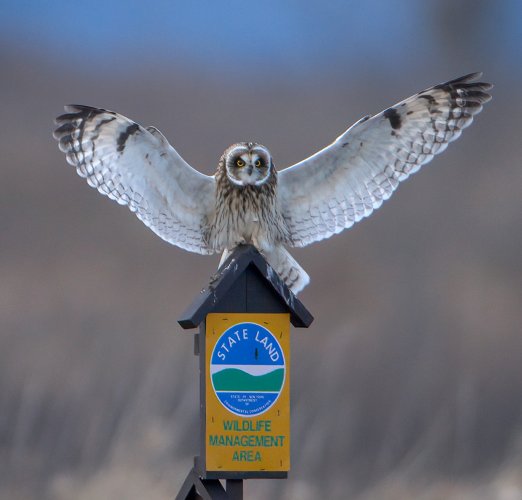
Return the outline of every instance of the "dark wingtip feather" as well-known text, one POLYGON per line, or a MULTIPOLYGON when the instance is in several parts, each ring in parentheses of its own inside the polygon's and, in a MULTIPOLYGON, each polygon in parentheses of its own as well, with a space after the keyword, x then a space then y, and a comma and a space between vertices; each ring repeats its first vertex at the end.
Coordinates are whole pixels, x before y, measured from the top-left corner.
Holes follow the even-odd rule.
POLYGON ((482 76, 482 72, 474 72, 435 86, 434 88, 443 90, 449 92, 453 98, 457 98, 461 95, 457 93, 460 89, 465 91, 465 95, 469 102, 477 102, 481 105, 491 100, 492 96, 487 92, 493 88, 492 84, 486 82, 474 81, 482 76))
POLYGON ((65 120, 60 126, 55 129, 53 133, 53 137, 58 140, 63 137, 71 134, 76 128, 76 127, 69 122, 65 120))
POLYGON ((483 72, 474 72, 440 84, 435 86, 434 88, 457 87, 478 87, 484 90, 488 90, 494 87, 491 83, 483 82, 474 81, 483 76, 483 72))
POLYGON ((61 125, 67 123, 73 120, 82 119, 87 119, 95 115, 102 113, 107 113, 114 114, 114 113, 104 109, 84 105, 74 104, 70 104, 63 106, 66 113, 59 116, 55 118, 55 125, 61 125))
POLYGON ((97 111, 102 112, 107 111, 103 109, 90 106, 77 104, 69 104, 64 106, 65 111, 70 112, 68 113, 81 112, 86 112, 97 111))
POLYGON ((473 72, 457 78, 449 81, 444 84, 449 84, 464 83, 472 81, 482 77, 483 73, 481 72, 473 72))

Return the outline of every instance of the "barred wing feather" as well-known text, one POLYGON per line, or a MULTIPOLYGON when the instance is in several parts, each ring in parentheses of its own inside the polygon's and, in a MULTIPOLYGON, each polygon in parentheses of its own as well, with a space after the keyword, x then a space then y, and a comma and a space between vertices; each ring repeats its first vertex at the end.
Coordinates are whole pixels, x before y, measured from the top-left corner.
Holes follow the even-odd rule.
POLYGON ((215 252, 204 239, 205 227, 214 210, 215 178, 200 173, 187 164, 158 130, 153 127, 146 128, 115 112, 86 106, 72 105, 65 108, 67 112, 56 119, 58 127, 54 133, 61 150, 66 153, 67 161, 77 169, 78 174, 101 193, 123 205, 127 205, 131 211, 161 238, 186 250, 206 254, 215 252))
POLYGON ((445 150, 448 144, 459 137, 463 129, 471 124, 475 115, 482 110, 482 105, 492 97, 486 92, 493 86, 487 83, 473 82, 482 75, 474 73, 425 90, 372 117, 368 116, 360 120, 327 147, 307 159, 280 172, 279 177, 280 198, 284 215, 289 227, 293 246, 301 247, 343 231, 370 214, 392 195, 399 184, 438 154, 445 150))

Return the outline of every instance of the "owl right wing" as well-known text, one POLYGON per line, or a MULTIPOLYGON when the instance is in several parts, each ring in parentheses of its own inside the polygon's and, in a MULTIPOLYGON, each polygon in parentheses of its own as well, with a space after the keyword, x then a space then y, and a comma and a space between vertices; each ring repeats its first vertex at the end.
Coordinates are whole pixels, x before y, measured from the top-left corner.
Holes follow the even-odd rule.
POLYGON ((482 75, 475 73, 427 89, 372 117, 368 116, 358 121, 333 143, 312 156, 297 164, 279 172, 278 186, 280 203, 290 232, 291 244, 300 247, 336 234, 369 215, 391 196, 401 181, 405 180, 461 135, 461 131, 472 123, 474 116, 482 110, 482 105, 492 97, 486 92, 493 86, 487 83, 471 81, 482 75))
POLYGON ((186 250, 207 255, 214 252, 205 239, 205 227, 215 208, 215 195, 216 183, 214 177, 204 175, 188 165, 155 127, 145 128, 123 116, 114 112, 86 106, 74 105, 64 107, 67 113, 56 118, 57 127, 53 135, 59 142, 60 150, 66 153, 67 161, 76 168, 79 175, 85 178, 90 186, 122 205, 127 205, 130 210, 162 239, 186 250))

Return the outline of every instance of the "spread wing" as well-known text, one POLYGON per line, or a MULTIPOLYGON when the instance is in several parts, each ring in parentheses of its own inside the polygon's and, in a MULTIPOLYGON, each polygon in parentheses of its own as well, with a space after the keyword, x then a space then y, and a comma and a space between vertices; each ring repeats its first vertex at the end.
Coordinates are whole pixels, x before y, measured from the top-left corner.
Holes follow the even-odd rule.
POLYGON ((331 236, 342 231, 370 214, 392 195, 399 184, 438 154, 445 150, 448 144, 459 137, 463 129, 471 124, 474 116, 482 110, 482 105, 492 97, 486 92, 493 86, 487 83, 473 82, 482 73, 474 73, 425 90, 372 117, 367 116, 357 122, 330 145, 303 161, 279 172, 279 197, 290 231, 293 245, 300 247, 331 236))
POLYGON ((204 228, 214 209, 215 189, 215 178, 200 173, 187 164, 159 131, 153 127, 145 128, 117 113, 87 106, 72 105, 65 108, 67 112, 56 119, 58 127, 54 133, 60 148, 66 155, 67 161, 77 169, 78 174, 101 193, 127 207, 161 238, 186 250, 204 254, 213 253, 204 238, 204 228))

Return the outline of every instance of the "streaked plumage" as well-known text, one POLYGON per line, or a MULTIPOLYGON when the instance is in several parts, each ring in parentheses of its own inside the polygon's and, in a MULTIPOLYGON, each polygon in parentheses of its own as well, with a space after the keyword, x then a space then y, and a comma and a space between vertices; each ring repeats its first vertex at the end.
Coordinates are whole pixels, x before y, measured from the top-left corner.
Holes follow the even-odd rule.
POLYGON ((489 99, 490 84, 472 81, 481 75, 474 73, 425 90, 376 115, 362 118, 327 147, 299 163, 277 173, 271 155, 265 147, 255 143, 238 143, 228 148, 221 157, 215 176, 205 176, 187 164, 155 127, 144 127, 115 112, 84 106, 66 106, 67 113, 58 117, 54 135, 68 161, 91 186, 121 204, 125 204, 149 227, 164 240, 190 251, 206 254, 229 251, 241 243, 253 243, 296 294, 309 282, 308 276, 287 251, 286 246, 301 247, 339 233, 370 214, 392 195, 399 184, 458 138, 489 99))

